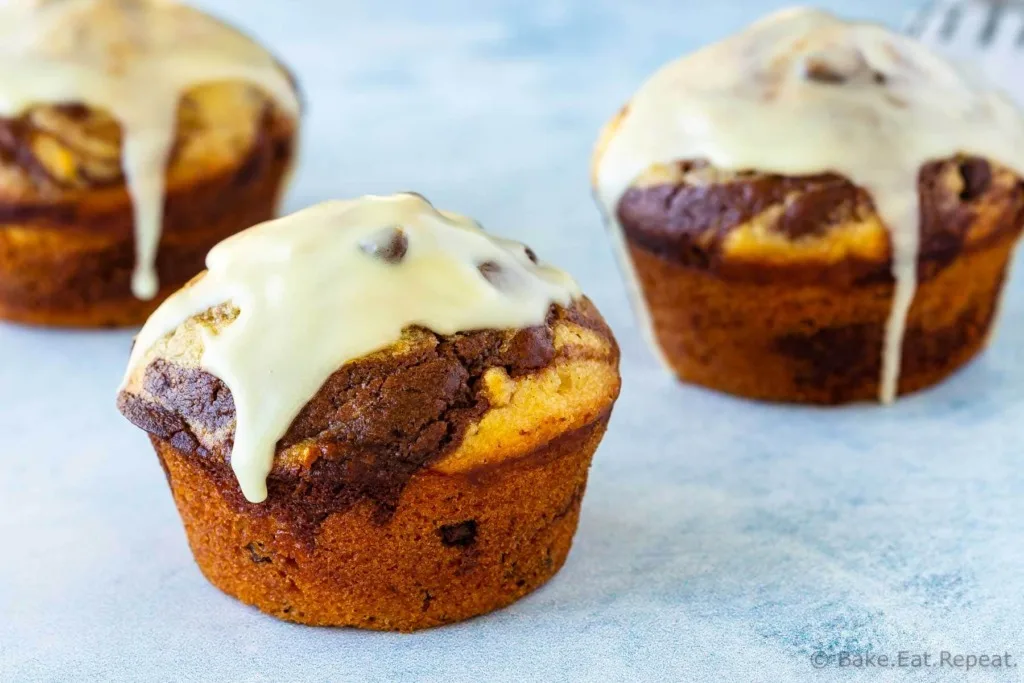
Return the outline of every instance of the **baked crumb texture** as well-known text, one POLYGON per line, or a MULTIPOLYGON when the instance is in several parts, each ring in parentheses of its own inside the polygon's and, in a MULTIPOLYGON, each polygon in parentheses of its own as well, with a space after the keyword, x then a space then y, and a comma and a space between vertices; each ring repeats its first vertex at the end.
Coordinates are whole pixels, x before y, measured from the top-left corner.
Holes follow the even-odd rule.
POLYGON ((238 311, 223 307, 193 318, 152 349, 119 396, 120 411, 148 433, 164 467, 198 565, 209 580, 225 592, 276 617, 305 624, 410 631, 466 619, 512 603, 549 580, 564 563, 574 535, 591 458, 603 434, 619 388, 618 347, 604 322, 589 300, 581 299, 569 309, 553 306, 545 325, 522 330, 473 332, 446 336, 410 328, 394 346, 344 365, 329 378, 279 442, 264 504, 247 503, 231 470, 228 457, 234 426, 234 404, 226 385, 199 368, 203 329, 215 331, 232 322, 238 311))
POLYGON ((135 262, 132 205, 121 167, 121 127, 108 113, 77 104, 36 106, 17 119, 0 119, 0 318, 26 323, 61 326, 115 326, 140 324, 163 299, 202 269, 207 250, 227 236, 272 217, 294 152, 295 122, 258 90, 244 83, 222 82, 193 87, 184 94, 178 110, 176 139, 168 167, 163 229, 157 261, 161 290, 150 302, 134 298, 129 287, 135 262))
MULTIPOLYGON (((882 344, 894 290, 889 236, 867 192, 836 175, 789 177, 753 172, 723 172, 698 159, 649 168, 626 192, 616 208, 657 342, 680 379, 746 397, 779 401, 834 403, 873 399, 878 395, 882 344)), ((1007 267, 1024 222, 1024 181, 1013 172, 985 159, 963 156, 927 163, 919 172, 921 247, 918 262, 919 285, 910 312, 903 346, 899 393, 904 394, 935 384, 974 357, 985 344, 997 308, 1007 267)))

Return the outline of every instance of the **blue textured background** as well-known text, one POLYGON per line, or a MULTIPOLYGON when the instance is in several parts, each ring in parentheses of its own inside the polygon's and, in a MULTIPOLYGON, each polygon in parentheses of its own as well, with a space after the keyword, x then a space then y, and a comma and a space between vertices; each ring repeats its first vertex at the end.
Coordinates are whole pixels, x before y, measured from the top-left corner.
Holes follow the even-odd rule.
MULTIPOLYGON (((296 69, 310 101, 302 163, 288 209, 331 197, 417 189, 441 207, 475 215, 494 231, 518 237, 575 274, 617 331, 623 350, 624 391, 592 472, 576 544, 565 568, 548 586, 504 612, 413 636, 305 628, 276 622, 210 588, 193 564, 160 469, 144 437, 113 409, 113 394, 128 353, 129 332, 61 333, 0 326, 0 680, 233 680, 672 680, 701 681, 964 680, 964 673, 943 669, 909 671, 813 670, 813 652, 893 653, 897 651, 1010 652, 1024 661, 1024 477, 1020 470, 1024 411, 1024 280, 1014 280, 998 337, 983 358, 941 386, 884 410, 871 405, 830 410, 759 405, 677 385, 662 373, 640 342, 587 183, 588 157, 597 130, 653 68, 679 54, 738 28, 781 2, 662 2, 536 0, 511 2, 287 2, 227 0, 203 3, 265 39, 296 69)), ((911 4, 853 0, 826 4, 845 12, 900 24, 911 4)), ((969 680, 1020 680, 1019 670, 973 671, 969 680)))

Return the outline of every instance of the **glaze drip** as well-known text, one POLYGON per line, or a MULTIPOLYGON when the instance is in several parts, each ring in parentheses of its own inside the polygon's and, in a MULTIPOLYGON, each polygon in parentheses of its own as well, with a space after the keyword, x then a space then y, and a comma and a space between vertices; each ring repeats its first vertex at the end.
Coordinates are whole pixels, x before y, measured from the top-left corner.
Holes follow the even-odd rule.
MULTIPOLYGON (((754 170, 785 175, 842 174, 869 192, 889 231, 894 292, 883 348, 879 400, 888 403, 896 397, 906 319, 916 291, 920 234, 917 174, 924 163, 961 154, 988 157, 1024 174, 1024 119, 1005 97, 967 79, 953 66, 914 40, 875 25, 845 22, 824 11, 799 8, 781 12, 760 21, 739 34, 665 66, 641 86, 618 121, 610 125, 593 159, 595 192, 618 241, 624 239, 616 217, 617 205, 634 180, 653 165, 702 158, 727 171, 754 170)), ((633 296, 643 317, 645 309, 632 281, 633 296)), ((628 256, 621 254, 628 277, 633 275, 628 256)))
POLYGON ((0 8, 0 115, 14 117, 39 104, 80 103, 107 111, 122 125, 122 165, 133 204, 136 260, 131 289, 137 298, 152 299, 159 289, 155 266, 163 213, 166 165, 176 136, 176 112, 183 93, 193 86, 220 81, 244 81, 262 90, 292 116, 298 116, 299 101, 287 74, 266 50, 236 30, 203 13, 167 0, 12 0, 0 8))
POLYGON ((472 219, 438 210, 417 194, 328 202, 240 233, 217 245, 207 257, 208 271, 165 301, 147 322, 137 338, 122 389, 145 367, 150 348, 186 320, 224 303, 238 309, 237 317, 217 333, 204 331, 201 367, 226 383, 235 401, 236 423, 231 465, 247 500, 259 503, 267 498, 266 478, 272 467, 276 445, 300 411, 332 373, 346 363, 395 343, 409 326, 420 326, 444 335, 483 329, 516 329, 543 324, 553 303, 568 307, 580 292, 568 274, 538 262, 524 245, 488 235, 472 219))

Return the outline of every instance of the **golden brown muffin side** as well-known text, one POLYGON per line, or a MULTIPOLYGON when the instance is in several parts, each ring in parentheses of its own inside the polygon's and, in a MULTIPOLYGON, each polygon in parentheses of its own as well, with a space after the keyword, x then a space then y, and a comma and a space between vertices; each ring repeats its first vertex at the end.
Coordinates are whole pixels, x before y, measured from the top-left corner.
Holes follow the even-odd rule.
MULTIPOLYGON (((732 394, 762 400, 832 404, 874 400, 878 397, 882 346, 892 298, 892 285, 880 282, 844 289, 826 285, 729 281, 706 271, 668 261, 632 244, 629 249, 662 354, 680 379, 732 394)), ((985 346, 1016 239, 1008 237, 986 248, 970 251, 920 286, 908 317, 898 392, 902 395, 934 385, 975 356, 985 346)))
POLYGON ((292 528, 271 515, 257 516, 243 512, 226 501, 215 479, 194 459, 155 437, 151 438, 164 466, 198 566, 209 581, 229 595, 281 619, 310 625, 347 626, 380 630, 412 631, 467 619, 507 606, 544 584, 561 568, 568 554, 577 525, 590 462, 606 427, 608 411, 593 421, 501 467, 477 472, 446 474, 428 468, 415 476, 404 490, 400 504, 386 525, 378 521, 376 508, 366 502, 324 520, 312 546, 294 537, 292 528))
MULTIPOLYGON (((568 309, 554 306, 545 325, 522 330, 469 332, 445 337, 420 329, 409 330, 397 345, 347 364, 331 376, 280 440, 265 503, 253 504, 244 500, 228 462, 234 424, 234 404, 225 385, 196 366, 194 331, 168 337, 118 399, 120 410, 149 434, 166 472, 196 560, 209 580, 226 592, 275 616, 303 623, 409 631, 463 619, 507 605, 544 583, 560 568, 571 546, 590 461, 605 429, 619 386, 617 345, 594 306, 584 298, 568 309)), ((219 328, 223 319, 205 322, 219 328)))
POLYGON ((131 273, 135 263, 132 204, 120 167, 120 128, 107 114, 77 105, 38 107, 16 120, 0 120, 0 318, 37 324, 83 326, 128 325, 142 322, 163 298, 201 270, 209 248, 229 235, 272 217, 294 156, 296 122, 248 85, 220 82, 190 90, 179 107, 178 137, 169 163, 162 235, 156 264, 162 291, 153 301, 138 301, 130 292, 131 273))

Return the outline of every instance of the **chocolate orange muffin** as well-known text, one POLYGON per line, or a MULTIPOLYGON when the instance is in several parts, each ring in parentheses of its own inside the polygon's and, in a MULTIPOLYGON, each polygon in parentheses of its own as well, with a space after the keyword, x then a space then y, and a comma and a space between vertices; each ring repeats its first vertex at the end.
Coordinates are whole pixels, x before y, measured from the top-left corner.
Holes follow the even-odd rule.
POLYGON ((595 191, 618 244, 638 313, 658 353, 679 379, 742 396, 779 401, 837 403, 878 398, 884 402, 939 382, 982 350, 993 324, 1008 265, 1024 221, 1024 123, 1020 114, 1003 97, 969 81, 914 40, 873 25, 846 23, 824 12, 802 9, 776 14, 733 37, 666 66, 649 80, 604 130, 596 148, 593 169, 595 191))
POLYGON ((62 326, 138 325, 168 295, 200 271, 208 249, 229 235, 273 216, 292 164, 297 131, 298 99, 290 75, 265 49, 233 29, 196 10, 171 2, 152 0, 14 0, 0 9, 0 318, 26 323, 62 326))
POLYGON ((487 235, 471 220, 435 209, 417 194, 326 203, 241 233, 213 248, 206 271, 169 299, 151 317, 137 339, 117 405, 126 418, 147 432, 164 469, 197 563, 209 581, 225 592, 276 617, 306 624, 408 631, 469 618, 509 604, 543 584, 563 566, 575 532, 590 461, 605 430, 620 385, 617 344, 600 315, 567 275, 542 263, 523 245, 487 235))

